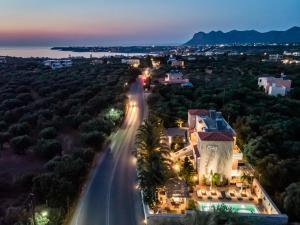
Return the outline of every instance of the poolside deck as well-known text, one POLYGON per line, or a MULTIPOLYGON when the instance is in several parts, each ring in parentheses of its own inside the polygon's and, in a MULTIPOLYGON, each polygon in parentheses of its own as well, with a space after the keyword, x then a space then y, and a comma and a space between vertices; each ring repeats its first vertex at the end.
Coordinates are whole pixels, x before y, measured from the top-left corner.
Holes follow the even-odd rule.
POLYGON ((171 199, 167 199, 169 198, 161 193, 159 195, 160 203, 158 206, 160 213, 172 213, 183 214, 187 209, 189 200, 194 200, 195 203, 202 202, 223 203, 242 204, 250 204, 255 206, 259 214, 268 214, 261 203, 259 199, 255 194, 251 192, 250 188, 241 190, 241 188, 239 188, 234 185, 223 187, 213 187, 211 190, 209 186, 199 185, 194 187, 194 191, 189 193, 189 197, 179 202, 175 202, 171 199))

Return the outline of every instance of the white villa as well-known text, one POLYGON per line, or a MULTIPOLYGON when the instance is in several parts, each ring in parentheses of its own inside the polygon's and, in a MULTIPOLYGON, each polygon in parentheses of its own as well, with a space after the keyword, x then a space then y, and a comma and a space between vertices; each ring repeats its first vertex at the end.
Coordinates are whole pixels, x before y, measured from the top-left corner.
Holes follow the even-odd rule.
POLYGON ((183 73, 178 70, 171 70, 170 72, 166 73, 166 75, 163 81, 162 82, 162 83, 167 84, 182 84, 189 83, 189 79, 185 79, 183 73))
POLYGON ((127 64, 134 67, 139 67, 140 65, 140 59, 129 59, 125 58, 127 59, 122 59, 121 62, 123 64, 127 64))
POLYGON ((286 75, 283 74, 282 73, 280 78, 277 78, 270 76, 259 77, 258 80, 258 85, 259 87, 263 87, 265 91, 269 95, 277 96, 278 95, 285 96, 290 89, 291 89, 291 85, 292 81, 288 79, 287 79, 286 75))
POLYGON ((50 59, 52 60, 47 60, 42 63, 46 66, 47 66, 51 67, 53 70, 58 69, 64 68, 71 67, 73 63, 72 64, 72 60, 68 59, 50 59))
POLYGON ((192 109, 188 111, 188 120, 189 130, 188 135, 193 148, 193 153, 194 163, 200 180, 204 177, 208 178, 212 174, 218 173, 231 181, 242 175, 241 171, 239 169, 239 162, 243 159, 243 155, 236 144, 236 133, 223 117, 221 113, 214 110, 192 109))
POLYGON ((196 176, 194 176, 195 184, 192 188, 192 190, 187 187, 184 180, 179 177, 170 179, 158 192, 158 196, 159 202, 157 211, 151 210, 144 204, 144 211, 147 224, 157 224, 161 221, 173 219, 177 221, 194 212, 190 211, 189 203, 194 202, 196 208, 202 211, 211 211, 215 206, 225 205, 232 208, 248 221, 257 220, 259 225, 286 225, 288 220, 287 215, 281 213, 259 182, 253 175, 254 171, 250 165, 243 161, 243 155, 236 144, 236 134, 234 130, 223 117, 221 113, 214 110, 198 109, 190 109, 188 112, 188 127, 170 128, 166 130, 166 134, 171 145, 175 137, 181 137, 184 142, 184 147, 178 151, 172 152, 171 158, 174 163, 174 171, 179 172, 182 160, 188 157, 193 164, 196 171, 196 176), (215 176, 227 181, 223 184, 212 183, 215 176), (242 178, 243 175, 251 177, 249 182, 244 182, 242 178))
POLYGON ((270 54, 269 57, 269 61, 275 62, 279 61, 284 57, 282 55, 278 54, 270 54))
POLYGON ((177 67, 183 68, 184 66, 184 61, 182 60, 175 60, 171 61, 171 66, 174 67, 179 68, 177 67))

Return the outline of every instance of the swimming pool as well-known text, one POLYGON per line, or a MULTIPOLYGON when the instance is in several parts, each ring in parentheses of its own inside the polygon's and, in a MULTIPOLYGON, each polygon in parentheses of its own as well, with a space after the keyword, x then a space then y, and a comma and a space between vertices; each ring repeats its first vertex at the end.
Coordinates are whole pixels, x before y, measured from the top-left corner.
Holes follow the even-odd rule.
POLYGON ((202 211, 213 211, 213 209, 219 206, 224 205, 232 209, 234 212, 239 213, 251 213, 258 214, 259 212, 254 204, 245 203, 247 204, 241 203, 234 203, 216 202, 198 202, 199 209, 202 211))

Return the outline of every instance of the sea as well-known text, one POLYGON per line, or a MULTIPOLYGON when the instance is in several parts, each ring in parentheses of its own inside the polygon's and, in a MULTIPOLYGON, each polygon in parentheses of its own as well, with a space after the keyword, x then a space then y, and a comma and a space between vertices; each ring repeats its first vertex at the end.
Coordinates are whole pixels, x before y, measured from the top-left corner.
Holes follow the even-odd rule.
POLYGON ((111 56, 118 56, 122 55, 127 56, 141 56, 146 54, 140 53, 125 53, 103 52, 75 52, 69 51, 51 50, 51 47, 1 47, 0 45, 0 56, 20 57, 25 58, 53 58, 57 59, 61 58, 78 57, 90 58, 91 56, 95 58, 99 58, 111 56))

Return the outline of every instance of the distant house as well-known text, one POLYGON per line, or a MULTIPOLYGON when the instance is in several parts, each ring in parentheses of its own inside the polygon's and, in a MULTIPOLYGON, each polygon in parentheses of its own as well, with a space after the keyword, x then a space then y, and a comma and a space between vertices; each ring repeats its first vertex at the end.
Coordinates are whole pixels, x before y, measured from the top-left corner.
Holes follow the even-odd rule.
POLYGON ((283 57, 281 56, 283 55, 275 54, 270 54, 269 57, 269 61, 276 62, 280 61, 283 57))
POLYGON ((52 67, 50 68, 54 70, 64 68, 71 67, 73 63, 72 64, 72 60, 68 59, 50 59, 52 60, 47 60, 42 63, 46 66, 52 67))
POLYGON ((171 66, 173 67, 180 68, 178 67, 183 68, 185 64, 184 65, 184 61, 180 60, 175 60, 171 61, 171 66))
POLYGON ((172 67, 179 68, 183 68, 185 64, 183 60, 178 60, 172 55, 171 54, 167 62, 169 65, 170 63, 172 67))
POLYGON ((228 56, 236 56, 241 55, 236 51, 232 51, 228 53, 228 56))
POLYGON ((212 74, 213 72, 213 68, 212 67, 208 67, 205 69, 205 73, 208 74, 212 74))
POLYGON ((153 67, 155 68, 159 68, 160 66, 160 61, 156 59, 152 59, 151 62, 153 67))
POLYGON ((171 70, 170 72, 166 74, 165 81, 170 82, 176 82, 174 83, 180 82, 184 80, 183 77, 183 73, 177 70, 171 70))
POLYGON ((206 56, 213 56, 214 54, 215 53, 211 51, 207 51, 203 54, 206 56))
POLYGON ((159 80, 160 83, 163 84, 167 85, 170 84, 176 84, 181 85, 185 84, 188 86, 181 86, 184 87, 192 86, 192 85, 189 80, 189 79, 184 78, 184 77, 183 73, 178 70, 171 70, 170 72, 166 73, 166 74, 165 78, 159 80))
POLYGON ((100 59, 95 59, 93 60, 92 60, 91 64, 93 65, 104 64, 104 60, 100 59))
POLYGON ((282 73, 280 78, 270 77, 272 76, 260 77, 258 79, 258 85, 259 87, 263 87, 265 91, 269 95, 277 96, 278 95, 285 96, 289 90, 290 90, 292 81, 288 79, 287 79, 286 75, 283 74, 282 73))
POLYGON ((300 52, 289 52, 285 51, 284 50, 283 55, 290 56, 300 56, 300 52))
POLYGON ((189 61, 196 61, 196 57, 190 56, 186 59, 189 61))
POLYGON ((123 64, 127 64, 131 66, 136 68, 140 66, 140 59, 122 59, 121 62, 123 64))
POLYGON ((171 70, 171 71, 167 73, 164 81, 168 83, 176 83, 178 84, 185 83, 189 82, 189 79, 184 79, 184 77, 183 73, 177 70, 171 70))
POLYGON ((7 62, 6 59, 6 57, 0 57, 0 63, 2 63, 3 64, 7 62))

